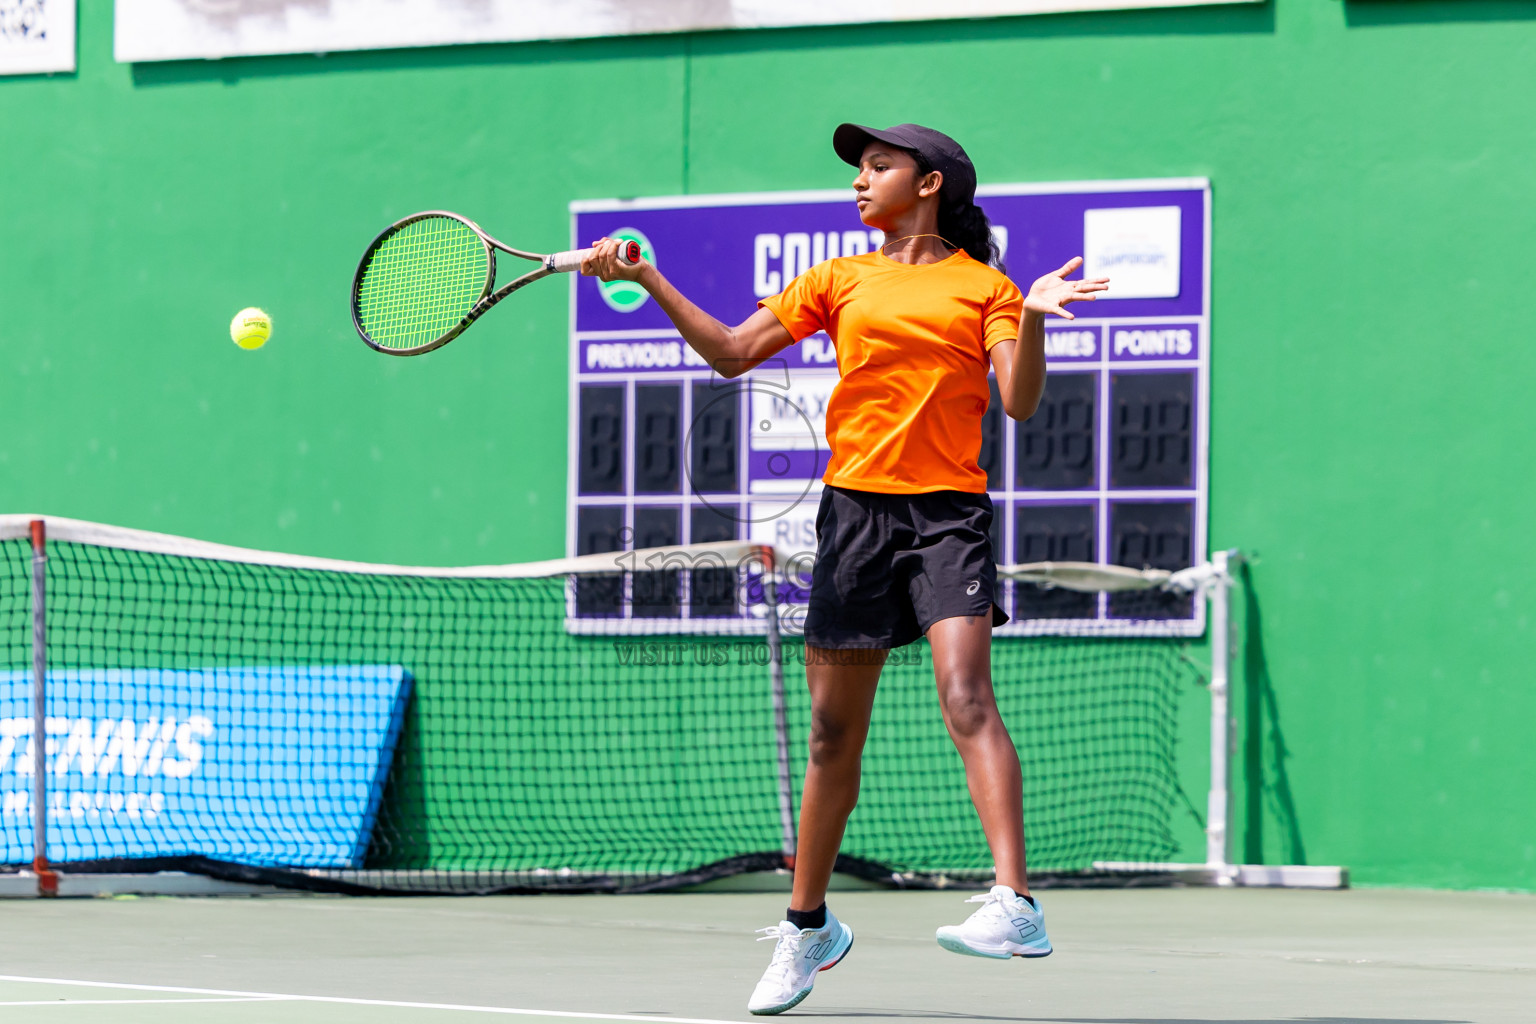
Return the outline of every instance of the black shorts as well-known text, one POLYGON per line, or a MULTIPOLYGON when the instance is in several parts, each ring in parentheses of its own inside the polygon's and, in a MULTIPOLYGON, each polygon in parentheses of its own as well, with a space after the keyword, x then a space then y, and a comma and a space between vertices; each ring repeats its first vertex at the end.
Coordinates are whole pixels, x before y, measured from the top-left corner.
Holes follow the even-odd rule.
POLYGON ((816 518, 818 543, 805 622, 806 643, 825 649, 896 648, 918 640, 933 623, 948 617, 990 615, 994 628, 1009 618, 995 602, 996 569, 990 535, 994 511, 988 495, 949 491, 914 494, 881 494, 826 486, 816 518))

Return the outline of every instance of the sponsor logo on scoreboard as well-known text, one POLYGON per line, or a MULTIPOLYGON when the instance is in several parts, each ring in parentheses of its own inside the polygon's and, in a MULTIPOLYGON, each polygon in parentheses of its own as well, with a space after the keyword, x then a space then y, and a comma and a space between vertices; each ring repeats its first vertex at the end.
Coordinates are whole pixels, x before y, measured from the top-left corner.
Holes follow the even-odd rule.
POLYGON ((1180 295, 1180 246, 1181 208, 1177 206, 1150 206, 1085 210, 1083 223, 1084 277, 1110 277, 1111 284, 1100 300, 1115 300, 1137 298, 1174 298, 1180 295))
MULTIPOLYGON (((636 282, 623 279, 617 279, 610 281, 598 281, 598 287, 603 300, 610 308, 620 313, 630 313, 640 308, 649 299, 649 293, 636 282)), ((610 237, 620 241, 634 241, 640 245, 643 258, 655 266, 655 255, 649 239, 639 230, 629 227, 622 227, 611 232, 610 237)))

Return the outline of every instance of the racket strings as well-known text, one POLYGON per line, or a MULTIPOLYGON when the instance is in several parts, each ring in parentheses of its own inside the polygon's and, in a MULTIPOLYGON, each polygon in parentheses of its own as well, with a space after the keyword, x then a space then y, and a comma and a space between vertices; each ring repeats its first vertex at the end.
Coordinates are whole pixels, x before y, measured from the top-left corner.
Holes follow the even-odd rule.
POLYGON ((358 286, 358 320, 369 338, 382 347, 404 350, 432 343, 458 325, 484 293, 489 262, 486 246, 470 227, 450 217, 427 217, 403 226, 377 247, 364 270, 358 286))

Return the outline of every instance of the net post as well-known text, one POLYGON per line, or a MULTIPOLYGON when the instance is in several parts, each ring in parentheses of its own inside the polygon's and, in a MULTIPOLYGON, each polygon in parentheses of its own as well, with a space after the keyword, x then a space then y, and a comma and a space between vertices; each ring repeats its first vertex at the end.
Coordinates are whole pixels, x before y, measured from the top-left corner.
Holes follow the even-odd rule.
POLYGON ((776 744, 778 802, 781 821, 781 845, 786 867, 793 869, 797 840, 793 801, 793 784, 790 760, 786 697, 778 607, 777 580, 777 565, 774 550, 766 546, 762 549, 763 565, 762 585, 766 609, 765 624, 765 641, 767 646, 776 744))
POLYGON ((1211 716, 1210 735, 1211 771, 1208 803, 1206 865, 1214 883, 1219 886, 1235 885, 1236 873, 1230 858, 1230 768, 1234 737, 1234 722, 1231 714, 1230 693, 1232 654, 1230 605, 1232 581, 1229 571, 1231 564, 1242 557, 1236 550, 1216 552, 1211 560, 1215 573, 1210 585, 1211 617, 1211 716))
POLYGON ((37 878, 39 896, 56 896, 58 891, 58 876, 49 868, 47 858, 46 685, 47 658, 46 647, 46 529, 44 520, 31 520, 30 527, 32 550, 32 672, 33 676, 32 767, 32 800, 34 843, 33 870, 37 878))

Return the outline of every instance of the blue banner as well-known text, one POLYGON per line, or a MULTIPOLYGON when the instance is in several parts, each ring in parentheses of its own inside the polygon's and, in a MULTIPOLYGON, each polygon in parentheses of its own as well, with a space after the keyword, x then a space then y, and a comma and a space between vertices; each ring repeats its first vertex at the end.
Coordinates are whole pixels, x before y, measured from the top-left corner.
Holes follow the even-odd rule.
MULTIPOLYGON (((339 868, 358 866, 367 848, 409 696, 411 676, 400 666, 216 667, 190 670, 109 669, 49 671, 45 752, 50 862, 195 855, 249 864, 339 868)), ((15 864, 32 860, 33 731, 30 672, 0 672, 0 862, 15 864)))

